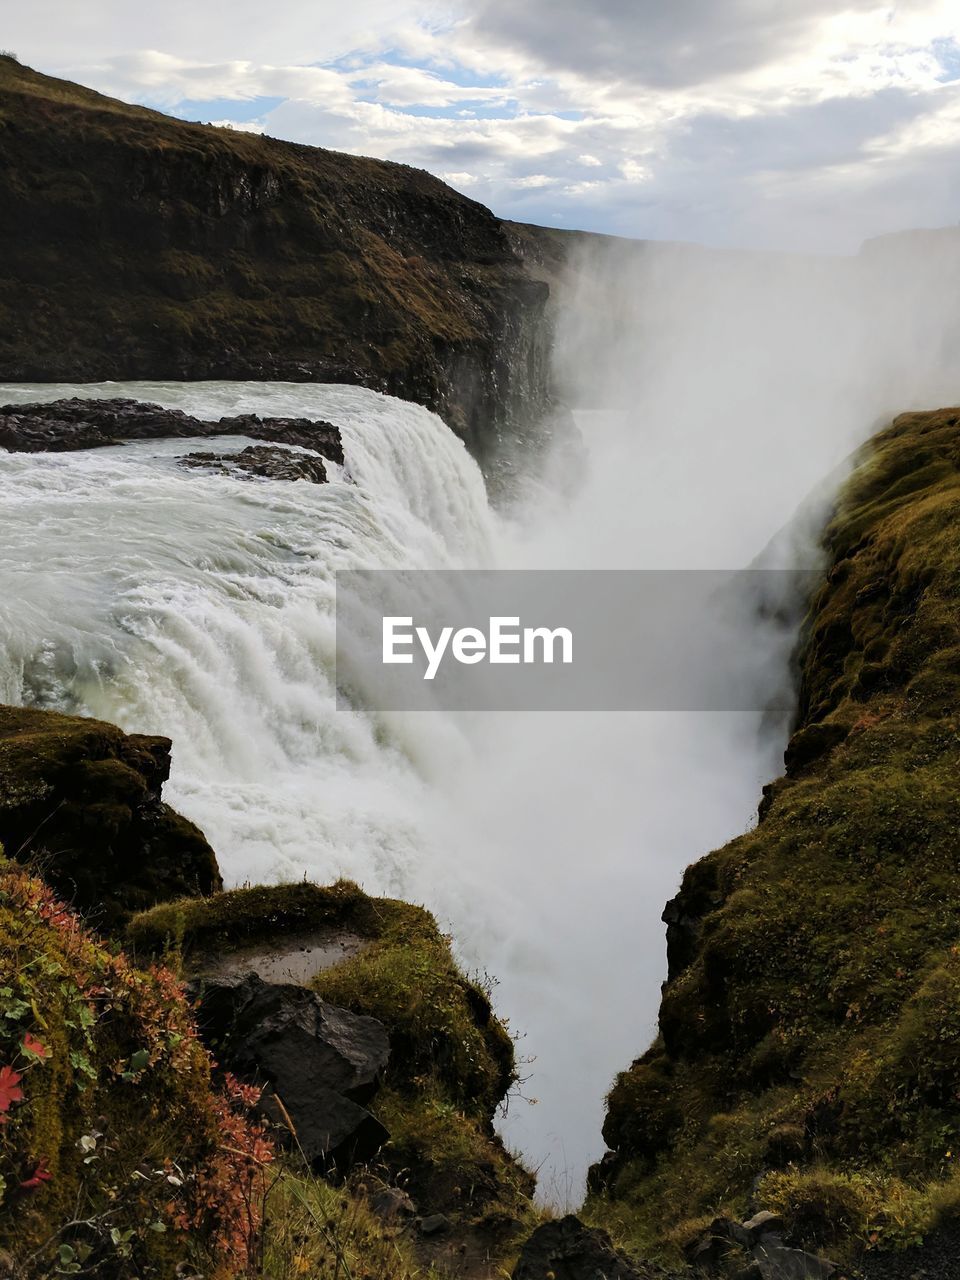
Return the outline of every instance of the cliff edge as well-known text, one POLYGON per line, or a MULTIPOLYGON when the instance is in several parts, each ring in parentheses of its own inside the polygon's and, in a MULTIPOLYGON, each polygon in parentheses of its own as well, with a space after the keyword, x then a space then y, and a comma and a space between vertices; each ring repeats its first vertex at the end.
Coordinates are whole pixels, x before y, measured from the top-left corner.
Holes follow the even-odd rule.
POLYGON ((883 1251, 910 1248, 904 1276, 922 1265, 913 1250, 960 1210, 960 1109, 960 802, 957 791, 960 636, 957 611, 960 574, 960 409, 901 415, 862 451, 824 536, 830 567, 810 611, 802 644, 799 722, 785 754, 785 775, 766 788, 758 826, 687 869, 679 895, 667 907, 669 976, 662 996, 658 1040, 615 1081, 603 1133, 611 1152, 593 1172, 588 1214, 642 1254, 691 1259, 717 1225, 764 1211, 774 1214, 788 1242, 870 1270, 883 1251))
POLYGON ((548 273, 543 272, 538 229, 516 228, 427 173, 411 167, 174 119, 32 71, 6 55, 0 57, 0 377, 9 381, 268 379, 356 383, 421 403, 441 414, 482 461, 492 455, 500 436, 526 432, 550 411, 548 273))

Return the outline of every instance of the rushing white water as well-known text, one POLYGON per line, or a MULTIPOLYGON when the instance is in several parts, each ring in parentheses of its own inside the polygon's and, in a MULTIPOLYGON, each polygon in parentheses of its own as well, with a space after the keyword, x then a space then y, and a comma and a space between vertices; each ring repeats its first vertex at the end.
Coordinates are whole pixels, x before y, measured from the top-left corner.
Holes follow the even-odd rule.
MULTIPOLYGON (((351 876, 370 890, 425 902, 456 934, 465 962, 500 977, 499 1006, 521 1036, 521 1053, 537 1056, 528 1092, 542 1098, 536 1109, 515 1102, 506 1123, 508 1134, 543 1169, 546 1194, 575 1199, 587 1160, 599 1151, 602 1096, 615 1069, 633 1055, 648 1033, 652 1001, 623 999, 639 982, 655 990, 664 955, 660 927, 637 930, 637 901, 648 900, 653 921, 676 883, 678 828, 683 862, 716 837, 718 809, 730 813, 730 786, 738 782, 734 826, 748 817, 757 778, 741 765, 706 769, 717 742, 701 727, 699 769, 682 721, 650 716, 638 735, 637 717, 569 716, 551 732, 550 759, 544 758, 542 716, 381 715, 335 707, 333 606, 335 571, 345 567, 441 568, 553 563, 542 547, 490 511, 478 468, 440 420, 418 407, 355 388, 274 384, 104 384, 1 387, 0 402, 125 394, 210 418, 243 412, 327 418, 342 428, 346 461, 327 485, 244 479, 180 468, 175 459, 199 446, 194 440, 151 441, 75 454, 0 455, 0 699, 98 716, 133 730, 169 734, 176 744, 168 798, 207 832, 229 883, 351 876), (638 784, 673 795, 678 754, 697 780, 699 803, 678 822, 664 805, 640 811, 622 801, 638 784), (595 777, 583 777, 583 749, 601 739, 603 765, 595 777), (619 1007, 608 1011, 597 997, 598 971, 610 964, 603 988, 619 1007)), ((247 441, 221 437, 217 450, 239 449, 247 441)))
MULTIPOLYGON (((211 417, 246 411, 332 418, 341 427, 350 476, 334 473, 328 485, 247 480, 180 468, 175 457, 198 447, 198 441, 146 442, 78 454, 0 456, 2 495, 0 569, 3 591, 0 698, 93 714, 130 728, 169 733, 177 744, 169 797, 204 827, 232 882, 349 874, 381 892, 417 891, 421 846, 422 779, 460 747, 454 726, 335 712, 333 604, 335 570, 344 567, 455 567, 490 562, 493 526, 480 473, 452 434, 426 410, 368 392, 343 388, 207 384, 189 387, 134 385, 118 390, 211 417)), ((6 399, 49 398, 72 388, 4 388, 6 399)), ((117 394, 116 385, 78 388, 84 396, 117 394)), ((220 439, 217 448, 241 448, 247 441, 220 439)))

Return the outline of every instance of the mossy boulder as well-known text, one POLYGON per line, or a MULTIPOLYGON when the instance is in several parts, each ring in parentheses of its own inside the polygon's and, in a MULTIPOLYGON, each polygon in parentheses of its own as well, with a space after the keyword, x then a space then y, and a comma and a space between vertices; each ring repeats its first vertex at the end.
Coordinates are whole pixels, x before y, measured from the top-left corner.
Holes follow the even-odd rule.
POLYGON ((241 973, 247 958, 265 943, 281 949, 285 937, 304 943, 314 934, 362 939, 360 950, 314 975, 309 984, 329 1003, 379 1020, 390 1035, 390 1055, 381 1090, 370 1107, 392 1136, 381 1154, 380 1174, 391 1181, 401 1180, 424 1211, 449 1213, 465 1220, 501 1212, 523 1221, 530 1214, 534 1179, 505 1150, 493 1127, 494 1114, 515 1080, 513 1041, 493 1011, 487 990, 458 970, 449 942, 426 909, 398 901, 370 897, 351 882, 341 881, 330 887, 306 883, 239 889, 199 899, 163 904, 130 920, 126 934, 127 945, 140 960, 152 955, 177 954, 186 973, 196 975, 225 962, 241 973))
POLYGON ((802 632, 799 719, 787 755, 787 774, 766 790, 760 825, 690 868, 667 916, 675 936, 656 1045, 615 1082, 603 1132, 614 1150, 594 1176, 588 1214, 638 1249, 677 1259, 681 1221, 712 1213, 739 1219, 756 1209, 773 1209, 785 1216, 796 1243, 852 1260, 860 1251, 913 1243, 956 1207, 960 1182, 952 1173, 960 1148, 960 799, 957 787, 960 716, 960 409, 902 415, 861 452, 824 535, 829 565, 802 632))
POLYGON ((200 831, 161 800, 161 788, 169 773, 171 744, 167 738, 125 734, 114 726, 95 720, 24 708, 0 707, 0 841, 13 857, 33 863, 62 897, 90 916, 93 924, 107 931, 116 927, 127 915, 166 898, 216 891, 221 883, 215 855, 200 831))

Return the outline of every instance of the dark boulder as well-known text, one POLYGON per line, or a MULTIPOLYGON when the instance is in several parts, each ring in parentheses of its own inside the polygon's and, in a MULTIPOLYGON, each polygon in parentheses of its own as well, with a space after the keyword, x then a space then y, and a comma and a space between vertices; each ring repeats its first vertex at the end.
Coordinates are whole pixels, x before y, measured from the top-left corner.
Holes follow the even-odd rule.
POLYGON ((306 480, 312 483, 321 484, 327 481, 326 469, 322 458, 294 452, 278 446, 250 446, 236 454, 192 453, 178 459, 180 465, 187 468, 208 470, 239 477, 256 477, 288 481, 306 480))
POLYGON ((659 1269, 648 1264, 634 1263, 615 1248, 606 1232, 588 1227, 572 1214, 560 1219, 545 1223, 534 1232, 524 1245, 512 1275, 513 1280, 598 1280, 650 1280, 663 1274, 659 1269))
POLYGON ((305 988, 290 984, 268 984, 252 973, 241 978, 199 982, 198 1028, 220 1063, 243 1078, 266 1086, 261 1106, 273 1121, 286 1127, 315 1169, 344 1171, 351 1163, 371 1157, 387 1141, 387 1130, 363 1107, 375 1094, 389 1057, 389 1037, 381 1022, 329 1004, 305 988))
POLYGON ((59 452, 102 447, 133 439, 185 437, 204 433, 202 423, 179 410, 167 410, 158 405, 120 398, 98 401, 74 397, 47 403, 0 406, 0 446, 11 452, 59 452))
POLYGON ((355 1164, 373 1158, 389 1138, 389 1132, 370 1112, 336 1091, 315 1083, 297 1094, 288 1083, 284 1094, 279 1087, 265 1086, 258 1108, 285 1140, 299 1149, 316 1172, 344 1174, 355 1164))

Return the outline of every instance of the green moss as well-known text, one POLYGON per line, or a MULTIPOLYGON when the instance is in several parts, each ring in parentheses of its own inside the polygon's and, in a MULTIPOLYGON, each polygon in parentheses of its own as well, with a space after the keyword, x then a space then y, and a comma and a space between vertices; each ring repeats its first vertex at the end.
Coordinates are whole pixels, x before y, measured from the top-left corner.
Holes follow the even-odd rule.
POLYGON ((516 1220, 516 1235, 537 1218, 532 1201, 535 1179, 503 1146, 488 1122, 471 1108, 455 1101, 443 1082, 435 1077, 421 1081, 417 1089, 385 1089, 376 1102, 376 1111, 392 1135, 382 1155, 384 1172, 391 1181, 398 1181, 409 1191, 415 1203, 460 1221, 474 1221, 499 1215, 516 1220))
POLYGON ((910 1244, 957 1204, 952 1165, 960 1146, 960 805, 955 780, 960 731, 957 625, 960 576, 960 412, 902 415, 862 453, 824 536, 831 563, 804 628, 799 723, 786 755, 787 775, 770 789, 762 823, 688 870, 679 896, 683 916, 697 922, 682 965, 662 994, 659 1042, 615 1083, 604 1132, 616 1152, 606 1187, 593 1193, 586 1211, 635 1245, 676 1258, 676 1220, 769 1207, 786 1212, 798 1241, 850 1257, 861 1248, 910 1244))
POLYGON ((393 902, 383 908, 379 930, 371 945, 352 958, 319 974, 312 985, 329 1002, 376 1017, 386 1025, 391 1035, 390 1077, 419 1087, 421 1077, 440 1079, 451 1097, 476 1114, 490 1114, 505 1095, 514 1078, 512 1041, 501 1023, 493 1016, 488 995, 476 984, 463 977, 452 959, 449 943, 426 911, 393 902))
POLYGON ((328 887, 305 882, 291 885, 245 887, 202 898, 188 898, 162 904, 134 916, 126 926, 125 941, 133 953, 147 959, 172 949, 180 951, 188 966, 201 963, 205 957, 218 956, 263 942, 275 941, 287 934, 334 927, 375 938, 391 914, 418 911, 402 903, 371 898, 352 883, 342 880, 328 887))
POLYGON ((418 1263, 410 1233, 399 1231, 395 1224, 384 1224, 371 1212, 363 1187, 349 1184, 335 1189, 291 1158, 284 1161, 278 1168, 266 1195, 262 1260, 258 1273, 265 1280, 337 1280, 341 1277, 374 1277, 378 1280, 414 1280, 425 1273, 418 1263))

